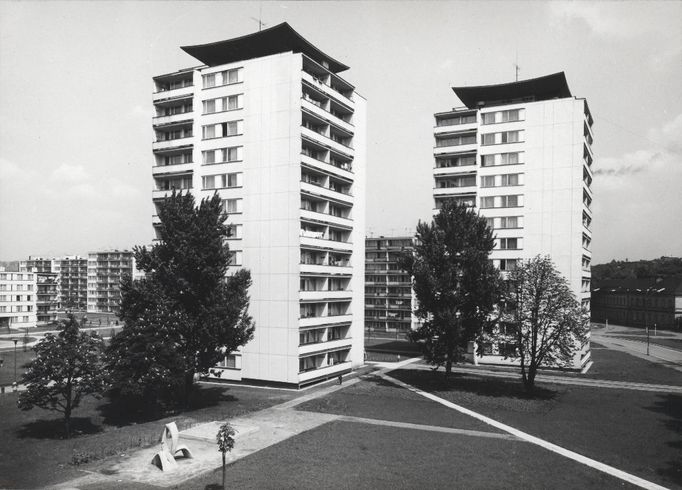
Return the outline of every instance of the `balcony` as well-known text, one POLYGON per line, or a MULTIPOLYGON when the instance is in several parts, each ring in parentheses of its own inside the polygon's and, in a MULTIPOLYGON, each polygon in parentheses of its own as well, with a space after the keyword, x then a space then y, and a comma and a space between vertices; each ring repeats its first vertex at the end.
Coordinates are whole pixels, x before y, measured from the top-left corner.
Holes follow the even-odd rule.
MULTIPOLYGON (((154 200, 159 199, 163 199, 172 195, 173 189, 167 190, 163 190, 153 189, 152 192, 152 199, 154 200)), ((192 189, 190 188, 184 188, 180 189, 175 189, 177 193, 181 193, 185 194, 192 189)))
POLYGON ((171 149, 176 149, 183 146, 188 148, 192 146, 193 136, 189 136, 170 140, 160 141, 156 141, 152 143, 152 151, 161 151, 171 149))
POLYGON ((152 167, 152 172, 153 176, 162 175, 167 176, 171 176, 175 174, 192 174, 194 163, 186 163, 184 164, 164 165, 152 167))
POLYGON ((474 140, 474 141, 470 143, 460 144, 446 145, 444 142, 440 142, 445 146, 434 146, 434 156, 439 156, 452 154, 469 153, 475 153, 478 146, 478 142, 474 140))
POLYGON ((332 149, 348 157, 353 158, 354 156, 354 152, 353 148, 338 142, 329 137, 318 133, 305 127, 301 127, 301 135, 306 138, 314 142, 327 148, 332 149))
POLYGON ((348 323, 352 322, 353 318, 352 314, 343 315, 323 316, 315 317, 299 318, 299 327, 318 326, 337 324, 344 323, 348 323))
POLYGON ((348 229, 352 229, 353 223, 351 219, 347 218, 339 217, 331 215, 326 213, 322 213, 304 209, 301 209, 301 218, 309 220, 316 222, 320 222, 338 225, 348 229))
POLYGON ((301 182, 301 191, 308 193, 314 196, 317 196, 341 202, 345 204, 352 205, 353 203, 353 196, 349 194, 344 193, 324 187, 312 184, 308 182, 301 182))
POLYGON ((346 106, 348 109, 353 110, 354 106, 353 101, 330 86, 317 80, 309 73, 303 70, 301 74, 303 80, 310 86, 327 96, 346 106))
POLYGON ((302 152, 301 157, 301 163, 326 173, 336 175, 347 180, 351 181, 353 180, 352 165, 349 163, 336 165, 331 163, 316 159, 302 152))
POLYGON ((453 196, 468 196, 475 199, 476 195, 476 186, 459 187, 455 187, 433 188, 433 195, 442 197, 453 196))
POLYGON ((335 266, 327 264, 313 264, 301 263, 300 266, 300 273, 302 274, 309 273, 307 274, 326 275, 352 275, 353 269, 350 265, 344 266, 335 266))
POLYGON ((300 242, 302 246, 306 246, 321 249, 348 251, 353 251, 353 244, 349 242, 343 242, 331 240, 321 236, 303 235, 300 236, 300 242))
POLYGON ((166 90, 164 90, 154 93, 152 97, 153 102, 155 103, 172 99, 191 98, 194 93, 194 85, 189 85, 182 87, 166 90))
POLYGON ((341 299, 346 300, 352 300, 352 291, 348 290, 338 290, 334 291, 326 290, 316 290, 314 291, 299 291, 299 297, 300 301, 316 301, 337 300, 341 299))
POLYGON ((170 115, 158 116, 153 117, 152 122, 153 126, 155 127, 163 125, 168 124, 178 123, 186 120, 192 116, 192 111, 186 111, 188 112, 179 113, 170 115))
MULTIPOLYGON (((350 348, 352 344, 352 338, 346 338, 344 339, 340 339, 303 345, 299 346, 299 355, 305 355, 314 353, 318 353, 322 354, 326 351, 337 350, 344 348, 350 348)), ((313 372, 317 372, 320 370, 316 370, 313 372)))
POLYGON ((438 125, 434 127, 434 135, 440 135, 450 133, 454 131, 475 131, 478 125, 475 117, 473 122, 464 123, 447 125, 438 125))
POLYGON ((335 125, 343 130, 353 134, 354 132, 354 126, 350 123, 345 121, 307 99, 302 96, 301 102, 301 106, 304 111, 307 111, 323 119, 329 123, 335 125))

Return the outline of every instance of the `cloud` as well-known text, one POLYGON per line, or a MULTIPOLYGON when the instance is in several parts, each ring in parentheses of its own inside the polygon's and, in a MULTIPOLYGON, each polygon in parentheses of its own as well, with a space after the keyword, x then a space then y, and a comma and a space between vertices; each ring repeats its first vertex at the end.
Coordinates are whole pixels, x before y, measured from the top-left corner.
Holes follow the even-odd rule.
POLYGON ((56 182, 63 183, 77 183, 87 181, 89 178, 89 174, 82 165, 76 165, 62 164, 52 172, 51 176, 56 182))
POLYGON ((682 114, 656 128, 650 130, 646 139, 642 139, 643 148, 617 156, 595 158, 593 187, 594 195, 594 242, 595 264, 617 258, 649 258, 664 255, 679 254, 682 249, 682 229, 676 225, 675 218, 682 216, 682 200, 679 193, 682 186, 682 114))
POLYGON ((117 181, 111 187, 111 193, 114 198, 121 199, 136 197, 140 194, 139 189, 133 186, 117 181))
POLYGON ((144 107, 140 105, 136 105, 129 113, 130 116, 135 117, 140 117, 148 121, 156 115, 152 107, 144 107))

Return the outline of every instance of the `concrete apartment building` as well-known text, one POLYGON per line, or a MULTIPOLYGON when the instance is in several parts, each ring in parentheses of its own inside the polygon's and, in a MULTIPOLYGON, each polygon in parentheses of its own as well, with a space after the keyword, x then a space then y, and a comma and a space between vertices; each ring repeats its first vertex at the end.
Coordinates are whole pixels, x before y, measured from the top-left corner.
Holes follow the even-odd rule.
MULTIPOLYGON (((549 255, 562 275, 566 277, 577 299, 588 308, 590 303, 591 224, 592 180, 592 117, 585 99, 572 96, 563 72, 538 78, 497 85, 452 88, 465 107, 435 114, 434 183, 434 201, 437 209, 445 199, 455 199, 476 208, 494 230, 496 246, 490 257, 501 271, 513 270, 518 261, 540 255, 549 255)), ((578 368, 589 362, 589 341, 574 358, 573 367, 578 368)), ((489 352, 491 361, 499 354, 494 345, 489 352)))
POLYGON ((36 303, 37 325, 41 326, 57 320, 57 313, 60 308, 59 274, 54 272, 56 259, 29 256, 29 260, 21 262, 21 268, 27 271, 33 271, 36 275, 36 303))
POLYGON ((36 309, 36 294, 37 288, 36 273, 20 267, 18 271, 6 271, 4 267, 0 267, 0 331, 11 329, 34 328, 37 322, 36 309))
POLYGON ((605 280, 597 282, 593 285, 591 304, 592 321, 635 327, 645 327, 678 330, 682 329, 682 278, 669 277, 667 278, 650 278, 605 280))
POLYGON ((284 23, 249 35, 204 45, 181 48, 203 65, 154 77, 154 132, 153 200, 156 204, 174 189, 193 192, 198 199, 220 194, 232 227, 233 266, 249 268, 252 277, 250 313, 257 324, 254 339, 210 372, 212 376, 233 380, 253 380, 299 386, 344 373, 363 362, 365 171, 365 101, 355 90, 354 86, 339 75, 349 67, 325 54, 284 23))
POLYGON ((87 286, 88 264, 87 258, 78 256, 67 256, 54 259, 53 268, 53 272, 58 273, 59 289, 59 296, 60 306, 62 309, 85 310, 87 305, 87 286))
POLYGON ((378 337, 404 339, 406 333, 417 327, 417 322, 412 312, 416 306, 412 287, 411 276, 398 267, 398 260, 404 250, 412 250, 414 238, 401 236, 395 237, 382 237, 366 237, 365 246, 365 331, 368 338, 378 337))
POLYGON ((87 262, 87 313, 116 313, 121 298, 120 283, 124 275, 132 276, 135 280, 138 276, 135 264, 134 255, 132 251, 111 250, 107 251, 89 252, 87 262))

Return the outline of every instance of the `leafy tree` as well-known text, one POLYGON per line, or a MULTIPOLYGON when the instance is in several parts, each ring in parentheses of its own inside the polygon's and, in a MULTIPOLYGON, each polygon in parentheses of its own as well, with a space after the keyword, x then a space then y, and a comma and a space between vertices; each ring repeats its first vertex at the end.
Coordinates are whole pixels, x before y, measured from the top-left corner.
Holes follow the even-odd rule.
POLYGON ((489 255, 494 245, 493 235, 485 220, 470 208, 453 200, 447 200, 431 223, 419 222, 416 232, 417 243, 412 253, 405 253, 400 261, 401 267, 413 276, 413 286, 418 303, 415 313, 422 322, 421 326, 407 335, 411 340, 420 344, 426 360, 437 366, 445 365, 446 377, 451 371, 452 363, 459 360, 466 348, 466 343, 477 338, 488 321, 499 292, 499 273, 490 260, 489 255))
POLYGON ((222 453, 222 488, 225 489, 226 474, 225 470, 226 464, 226 453, 231 451, 234 448, 235 442, 234 436, 236 435, 236 430, 229 423, 225 423, 220 426, 218 433, 216 435, 216 439, 219 451, 222 453))
POLYGON ((70 314, 67 320, 60 323, 58 335, 47 333, 33 348, 37 356, 29 363, 27 372, 23 376, 22 381, 28 389, 20 394, 18 403, 20 410, 31 410, 34 406, 63 413, 66 438, 70 437, 70 424, 72 411, 79 406, 81 399, 87 395, 97 395, 103 390, 103 380, 101 374, 101 356, 104 343, 98 334, 81 332, 79 324, 74 315, 70 314))
MULTIPOLYGON (((151 248, 135 247, 135 255, 138 269, 146 273, 142 280, 124 282, 119 315, 125 324, 120 336, 109 351, 109 364, 115 389, 127 390, 125 378, 130 369, 141 375, 145 363, 160 370, 150 377, 138 377, 142 382, 154 384, 162 372, 175 376, 180 368, 184 377, 183 390, 175 395, 183 395, 187 404, 196 372, 205 371, 216 364, 225 350, 232 351, 248 342, 253 336, 254 324, 248 313, 249 300, 248 292, 251 282, 250 273, 243 269, 228 277, 227 273, 231 256, 226 240, 230 235, 218 194, 204 200, 196 207, 193 194, 172 193, 160 206, 159 213, 158 241, 151 248), (134 363, 122 361, 128 347, 136 349, 140 356, 134 363), (143 351, 140 342, 150 341, 157 346, 143 351)), ((174 380, 167 388, 178 388, 174 380)))
POLYGON ((505 298, 508 307, 513 311, 511 324, 514 334, 517 351, 516 355, 520 358, 522 378, 525 388, 529 391, 533 390, 538 368, 542 366, 560 366, 568 364, 576 351, 586 342, 589 325, 589 317, 575 298, 566 279, 558 272, 550 258, 537 256, 510 273, 505 298))

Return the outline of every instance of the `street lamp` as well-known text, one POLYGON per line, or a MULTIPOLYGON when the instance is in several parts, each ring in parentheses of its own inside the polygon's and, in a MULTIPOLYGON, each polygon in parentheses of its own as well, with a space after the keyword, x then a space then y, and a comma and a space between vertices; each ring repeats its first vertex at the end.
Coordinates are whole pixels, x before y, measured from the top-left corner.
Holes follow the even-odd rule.
POLYGON ((18 339, 12 339, 14 343, 14 383, 16 387, 17 377, 17 354, 16 350, 18 341, 18 339))

